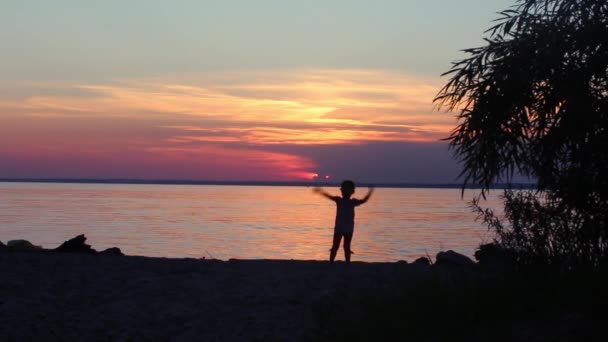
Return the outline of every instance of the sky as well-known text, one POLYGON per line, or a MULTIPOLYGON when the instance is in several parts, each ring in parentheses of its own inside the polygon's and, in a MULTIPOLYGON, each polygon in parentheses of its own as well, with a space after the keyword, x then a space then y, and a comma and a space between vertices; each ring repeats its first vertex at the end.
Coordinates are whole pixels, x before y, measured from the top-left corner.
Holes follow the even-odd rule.
POLYGON ((436 0, 328 0, 288 1, 284 0, 114 1, 23 1, 1 0, 0 5, 0 45, 2 49, 0 68, 0 178, 96 178, 240 181, 304 181, 314 179, 350 179, 370 183, 456 183, 460 168, 443 140, 457 124, 453 114, 437 109, 431 101, 448 79, 439 76, 464 54, 460 50, 482 45, 485 32, 500 11, 509 8, 515 1, 491 0, 440 1, 436 0))

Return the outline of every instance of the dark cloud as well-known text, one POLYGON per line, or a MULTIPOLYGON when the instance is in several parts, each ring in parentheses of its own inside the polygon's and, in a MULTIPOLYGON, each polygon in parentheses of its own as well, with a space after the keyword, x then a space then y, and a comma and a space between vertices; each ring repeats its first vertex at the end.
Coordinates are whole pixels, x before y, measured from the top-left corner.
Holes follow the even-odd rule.
POLYGON ((279 152, 292 153, 311 158, 320 166, 317 171, 321 175, 329 175, 335 179, 344 179, 348 178, 367 183, 456 183, 461 169, 456 161, 448 150, 448 144, 444 142, 421 143, 417 142, 392 142, 386 143, 380 142, 354 145, 285 146, 273 146, 272 149, 279 152))

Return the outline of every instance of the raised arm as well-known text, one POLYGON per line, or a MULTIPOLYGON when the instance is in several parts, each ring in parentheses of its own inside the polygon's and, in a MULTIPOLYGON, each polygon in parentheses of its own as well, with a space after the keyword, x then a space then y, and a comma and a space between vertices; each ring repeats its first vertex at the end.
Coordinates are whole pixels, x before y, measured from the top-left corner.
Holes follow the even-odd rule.
POLYGON ((362 200, 361 198, 361 202, 360 204, 366 203, 370 198, 373 193, 375 188, 373 188, 375 187, 370 185, 368 189, 368 193, 366 195, 362 200))
POLYGON ((314 189, 313 187, 313 192, 314 192, 323 196, 333 201, 337 200, 336 199, 336 197, 331 195, 323 190, 323 189, 319 187, 315 187, 314 189))

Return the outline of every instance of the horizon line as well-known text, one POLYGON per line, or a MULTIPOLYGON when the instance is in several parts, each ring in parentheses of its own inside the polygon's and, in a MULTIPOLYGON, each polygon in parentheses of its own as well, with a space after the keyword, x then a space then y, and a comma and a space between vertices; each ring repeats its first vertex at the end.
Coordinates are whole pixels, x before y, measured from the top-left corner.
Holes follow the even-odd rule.
MULTIPOLYGON (((161 185, 215 185, 238 186, 339 186, 339 181, 316 180, 304 181, 266 181, 258 180, 254 181, 234 180, 193 180, 171 179, 143 179, 121 178, 0 178, 0 182, 23 183, 64 183, 87 184, 148 184, 152 185, 156 184, 161 185)), ((404 182, 385 183, 379 182, 356 182, 359 186, 363 187, 372 185, 381 188, 438 188, 479 189, 482 187, 478 184, 470 184, 464 187, 462 183, 444 183, 440 182, 432 183, 404 182)), ((534 188, 534 183, 498 183, 492 186, 492 189, 497 189, 512 188, 525 189, 534 188)))

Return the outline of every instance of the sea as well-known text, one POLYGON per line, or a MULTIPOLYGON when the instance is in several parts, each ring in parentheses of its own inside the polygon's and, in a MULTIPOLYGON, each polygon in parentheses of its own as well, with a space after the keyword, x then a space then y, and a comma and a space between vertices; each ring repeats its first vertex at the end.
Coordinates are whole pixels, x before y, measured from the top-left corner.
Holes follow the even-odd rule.
MULTIPOLYGON (((22 238, 45 248, 54 248, 76 235, 85 234, 88 242, 96 251, 118 246, 126 255, 160 257, 222 259, 274 259, 327 260, 331 243, 336 209, 334 203, 314 193, 311 186, 161 184, 112 184, 0 182, 0 242, 22 238)), ((454 188, 383 188, 377 188, 368 203, 356 208, 355 229, 352 245, 354 261, 378 262, 411 261, 426 256, 434 258, 438 251, 452 250, 472 257, 479 244, 493 241, 494 236, 470 208, 470 200, 479 192, 454 188)), ((483 205, 501 211, 500 190, 490 193, 483 205)), ((368 191, 365 187, 356 189, 355 197, 363 197, 368 191)), ((327 192, 339 195, 338 186, 324 187, 327 192)), ((343 260, 343 253, 340 249, 337 260, 343 260)))

